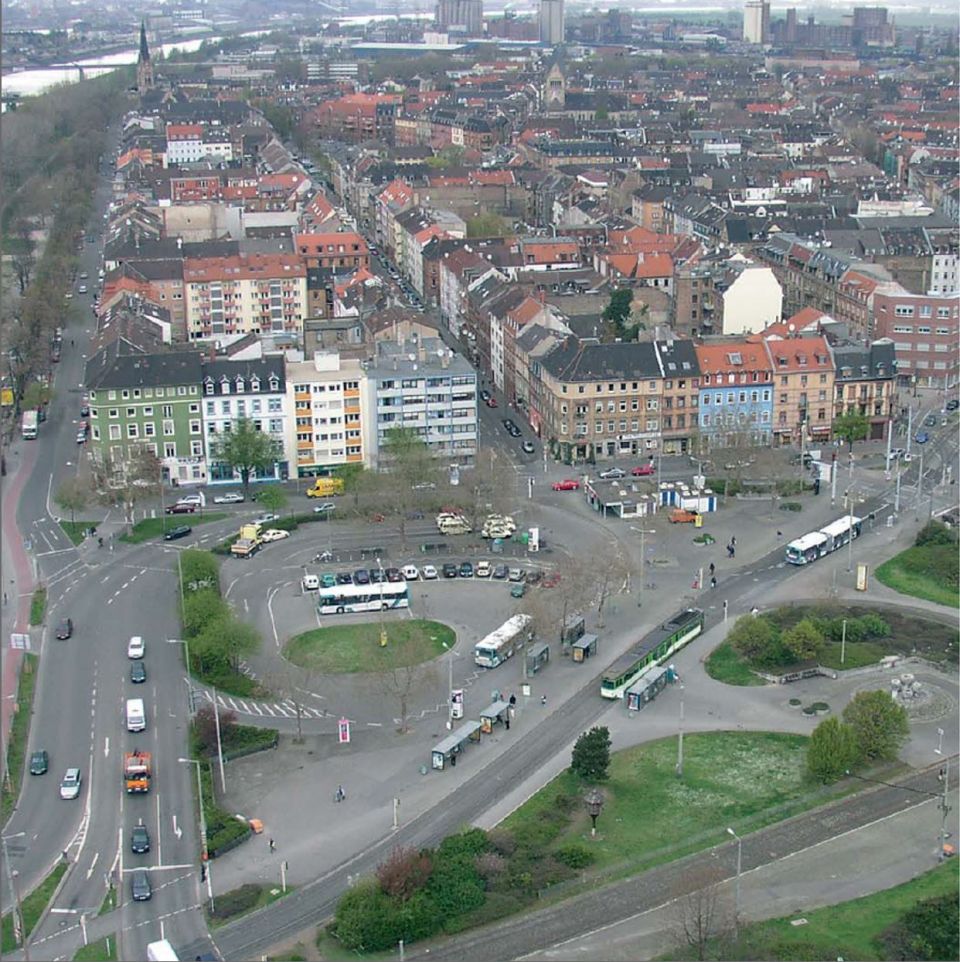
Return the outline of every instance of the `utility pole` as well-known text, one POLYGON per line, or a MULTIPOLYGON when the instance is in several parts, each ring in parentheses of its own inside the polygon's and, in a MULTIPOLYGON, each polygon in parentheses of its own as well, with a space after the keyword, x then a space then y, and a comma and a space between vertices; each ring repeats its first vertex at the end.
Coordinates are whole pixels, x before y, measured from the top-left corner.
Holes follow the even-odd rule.
POLYGON ((947 758, 939 776, 941 782, 942 788, 940 799, 940 808, 942 816, 940 834, 940 842, 938 860, 942 862, 946 858, 945 851, 947 834, 946 827, 946 821, 952 807, 947 805, 947 795, 949 784, 949 758, 947 758))
POLYGON ((683 773, 683 734, 684 714, 684 687, 681 681, 679 690, 680 696, 679 718, 678 741, 678 751, 676 767, 676 773, 677 777, 682 777, 683 773))

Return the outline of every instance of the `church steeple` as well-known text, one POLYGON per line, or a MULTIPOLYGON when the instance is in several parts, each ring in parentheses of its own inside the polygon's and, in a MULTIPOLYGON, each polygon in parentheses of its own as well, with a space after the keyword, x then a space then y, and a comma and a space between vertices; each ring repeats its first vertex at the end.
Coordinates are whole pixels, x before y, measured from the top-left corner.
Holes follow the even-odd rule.
POLYGON ((152 88, 154 83, 153 66, 149 50, 144 22, 142 20, 141 25, 138 60, 137 65, 137 82, 138 88, 141 93, 152 88))

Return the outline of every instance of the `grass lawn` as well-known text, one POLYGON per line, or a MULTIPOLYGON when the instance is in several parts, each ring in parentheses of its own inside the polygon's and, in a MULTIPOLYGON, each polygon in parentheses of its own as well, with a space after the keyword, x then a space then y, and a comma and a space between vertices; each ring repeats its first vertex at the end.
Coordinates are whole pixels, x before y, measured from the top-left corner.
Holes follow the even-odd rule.
POLYGON ((30 626, 38 626, 42 624, 44 618, 46 606, 47 594, 46 588, 40 587, 35 590, 31 600, 30 617, 30 626))
POLYGON ((19 792, 25 766, 25 759, 36 679, 37 655, 27 653, 25 656, 20 675, 17 696, 17 710, 12 718, 8 743, 7 766, 10 788, 4 783, 0 799, 0 820, 5 824, 10 815, 19 792))
MULTIPOLYGON (((217 916, 211 916, 208 908, 204 910, 210 929, 215 929, 272 903, 290 894, 296 890, 289 882, 284 893, 279 882, 275 884, 258 886, 260 890, 255 902, 236 911, 232 911, 227 915, 222 915, 220 906, 228 903, 233 892, 225 892, 215 900, 218 911, 217 916)), ((240 890, 232 890, 236 892, 240 890)))
POLYGON ((116 936, 109 936, 80 948, 73 957, 74 962, 113 962, 117 959, 116 948, 116 936))
MULTIPOLYGON (((24 926, 28 935, 34 930, 53 893, 67 869, 67 864, 61 861, 36 889, 22 900, 22 909, 24 926)), ((2 939, 0 939, 0 952, 9 953, 17 950, 17 943, 14 935, 13 914, 3 915, 2 926, 2 939)))
MULTIPOLYGON (((598 869, 632 861, 631 869, 646 867, 725 840, 727 825, 749 832, 825 802, 830 795, 804 781, 807 737, 780 733, 717 732, 686 735, 684 742, 684 777, 676 777, 677 739, 673 736, 613 754, 609 779, 603 785, 606 802, 598 823, 598 840, 589 843, 598 869)), ((582 844, 589 834, 589 819, 580 800, 584 784, 567 769, 505 820, 503 827, 525 837, 538 836, 537 844, 550 851, 572 844, 582 844), (569 824, 557 818, 559 797, 569 802, 573 817, 569 824)), ((836 789, 837 795, 852 789, 836 789)))
POLYGON ((733 648, 726 640, 716 647, 707 658, 705 665, 706 671, 711 678, 730 685, 739 686, 756 686, 766 684, 765 680, 761 678, 752 671, 747 663, 733 648))
POLYGON ((454 630, 438 622, 419 619, 397 621, 385 620, 388 643, 386 647, 380 647, 379 639, 380 627, 377 622, 314 629, 292 638, 285 647, 285 657, 303 668, 328 674, 366 672, 377 672, 419 664, 441 655, 447 647, 451 649, 457 639, 454 630))
POLYGON ((165 530, 185 524, 194 527, 206 523, 223 520, 229 516, 224 512, 198 512, 193 514, 175 515, 143 519, 135 524, 131 532, 121 535, 119 540, 127 543, 138 544, 154 538, 161 538, 165 530))
MULTIPOLYGON (((712 943, 707 950, 707 958, 787 960, 796 959, 835 959, 880 960, 886 958, 875 940, 906 911, 925 899, 955 894, 958 886, 958 863, 954 859, 902 885, 855 900, 791 916, 748 925, 742 928, 738 942, 734 944, 728 941, 712 943), (799 917, 806 918, 807 925, 792 926, 790 920, 799 917)), ((663 958, 695 958, 695 949, 689 953, 675 952, 663 958)))
POLYGON ((71 540, 74 545, 80 545, 84 540, 84 532, 92 526, 92 523, 88 521, 69 521, 61 519, 59 523, 63 530, 71 540))
POLYGON ((883 584, 899 593, 909 595, 950 607, 960 607, 956 558, 956 547, 952 545, 927 545, 907 549, 878 567, 875 571, 875 577, 883 584))

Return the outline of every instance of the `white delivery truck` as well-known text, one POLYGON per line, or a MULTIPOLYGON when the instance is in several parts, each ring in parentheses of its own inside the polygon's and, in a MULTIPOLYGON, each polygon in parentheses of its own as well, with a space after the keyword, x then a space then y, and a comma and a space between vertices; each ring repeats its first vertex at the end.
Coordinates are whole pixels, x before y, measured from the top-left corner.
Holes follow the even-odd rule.
POLYGON ((147 956, 148 962, 179 962, 178 956, 168 940, 165 939, 147 944, 147 956))
POLYGON ((126 705, 127 727, 128 731, 133 732, 141 732, 145 730, 146 726, 144 703, 142 699, 138 698, 132 698, 127 700, 126 705))

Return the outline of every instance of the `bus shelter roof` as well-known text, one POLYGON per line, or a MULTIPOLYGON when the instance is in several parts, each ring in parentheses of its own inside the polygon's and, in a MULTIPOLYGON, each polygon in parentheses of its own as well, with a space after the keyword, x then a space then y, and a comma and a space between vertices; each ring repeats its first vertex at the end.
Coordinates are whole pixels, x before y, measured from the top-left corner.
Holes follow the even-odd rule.
POLYGON ((451 734, 444 739, 433 748, 433 753, 447 755, 455 748, 469 739, 471 735, 478 731, 481 727, 479 721, 468 721, 451 734))

